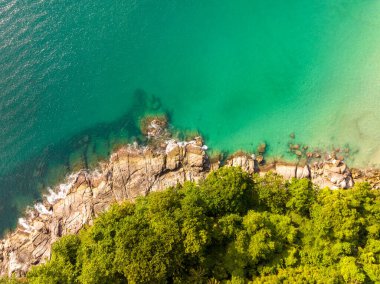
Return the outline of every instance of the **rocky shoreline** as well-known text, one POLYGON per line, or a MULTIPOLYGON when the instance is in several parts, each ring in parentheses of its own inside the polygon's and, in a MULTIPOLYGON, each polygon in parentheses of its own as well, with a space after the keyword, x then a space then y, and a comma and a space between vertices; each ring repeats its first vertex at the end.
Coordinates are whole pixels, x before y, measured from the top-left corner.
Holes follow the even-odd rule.
POLYGON ((327 186, 332 189, 353 187, 355 181, 361 181, 370 177, 369 182, 376 188, 380 188, 380 171, 372 170, 350 170, 342 160, 333 158, 322 161, 310 163, 306 162, 294 164, 279 162, 263 164, 263 155, 265 147, 256 155, 239 152, 223 161, 219 159, 211 159, 206 153, 207 148, 200 137, 195 137, 192 141, 182 142, 172 139, 167 128, 167 121, 152 119, 148 123, 144 123, 143 132, 150 140, 149 146, 145 146, 134 144, 125 145, 112 154, 108 162, 101 163, 96 171, 90 172, 83 170, 69 177, 67 183, 59 187, 56 192, 52 192, 49 196, 45 196, 42 202, 27 210, 25 217, 21 219, 16 230, 6 235, 4 239, 0 241, 0 275, 9 275, 24 276, 31 266, 44 262, 50 257, 52 244, 62 236, 76 233, 87 224, 91 225, 97 216, 108 209, 112 203, 133 200, 138 197, 189 181, 197 182, 205 178, 210 171, 217 169, 221 166, 233 166, 240 167, 247 172, 263 174, 272 171, 288 179, 295 178, 309 178, 315 184, 322 188, 327 186))

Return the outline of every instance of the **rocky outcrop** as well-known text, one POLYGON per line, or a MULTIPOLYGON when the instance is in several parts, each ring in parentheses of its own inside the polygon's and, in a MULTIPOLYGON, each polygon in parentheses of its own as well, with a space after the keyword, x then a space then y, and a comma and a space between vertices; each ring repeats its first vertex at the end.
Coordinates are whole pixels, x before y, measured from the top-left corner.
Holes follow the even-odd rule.
POLYGON ((352 169, 352 175, 355 181, 358 182, 366 182, 370 184, 372 188, 376 189, 380 189, 380 169, 370 168, 366 169, 352 169))
POLYGON ((226 162, 226 166, 240 167, 245 171, 249 173, 259 172, 258 162, 256 159, 255 155, 251 155, 240 152, 238 152, 229 159, 226 162))
POLYGON ((331 160, 323 162, 315 163, 311 169, 311 178, 313 183, 317 185, 321 188, 328 187, 331 189, 344 188, 351 188, 354 183, 351 172, 345 163, 339 160, 331 160))
POLYGON ((274 163, 259 167, 259 164, 254 155, 251 155, 242 153, 238 153, 227 160, 226 165, 229 166, 237 166, 242 167, 242 169, 250 173, 257 172, 264 174, 267 172, 272 171, 282 176, 286 179, 297 178, 308 178, 312 180, 312 182, 321 188, 328 187, 331 189, 344 188, 350 188, 353 186, 354 182, 351 172, 345 163, 340 160, 328 160, 314 163, 313 165, 299 163, 295 164, 280 162, 274 163))
POLYGON ((18 275, 25 275, 30 266, 46 261, 50 256, 52 243, 64 235, 77 233, 86 224, 91 224, 96 216, 108 209, 111 204, 128 199, 132 200, 140 196, 188 181, 198 181, 204 178, 209 169, 204 147, 195 141, 180 143, 173 140, 168 142, 165 148, 161 149, 131 145, 121 148, 111 156, 109 163, 104 163, 98 171, 91 173, 84 171, 70 177, 67 184, 56 190, 60 193, 55 193, 46 198, 43 203, 36 204, 34 208, 28 210, 26 218, 20 220, 20 224, 14 232, 7 235, 0 243, 0 273, 5 276, 14 273, 18 275))
POLYGON ((275 172, 281 175, 285 178, 287 179, 296 178, 310 178, 310 173, 309 166, 307 165, 303 166, 288 164, 281 163, 277 163, 275 166, 275 172))
MULTIPOLYGON (((93 220, 101 213, 107 210, 113 203, 127 200, 133 200, 137 197, 146 195, 151 192, 157 191, 189 181, 197 182, 205 178, 210 171, 219 168, 220 161, 211 162, 205 152, 207 148, 200 137, 196 137, 192 142, 181 142, 171 139, 163 124, 154 119, 144 122, 146 133, 151 141, 150 146, 127 145, 112 154, 108 162, 100 164, 99 169, 93 172, 81 171, 69 177, 66 184, 61 185, 44 198, 44 201, 29 209, 25 217, 20 219, 19 225, 15 231, 7 235, 0 243, 0 274, 7 275, 14 273, 20 276, 25 274, 31 266, 44 262, 50 257, 52 244, 62 236, 76 233, 87 224, 92 224, 93 220)), ((320 187, 341 188, 349 188, 354 184, 350 171, 342 161, 334 160, 307 165, 280 163, 274 163, 263 166, 263 159, 262 152, 257 156, 239 152, 225 161, 225 166, 240 167, 247 172, 264 174, 269 171, 274 171, 288 179, 295 178, 309 178, 320 187)), ((261 146, 260 150, 265 151, 265 147, 261 146)))

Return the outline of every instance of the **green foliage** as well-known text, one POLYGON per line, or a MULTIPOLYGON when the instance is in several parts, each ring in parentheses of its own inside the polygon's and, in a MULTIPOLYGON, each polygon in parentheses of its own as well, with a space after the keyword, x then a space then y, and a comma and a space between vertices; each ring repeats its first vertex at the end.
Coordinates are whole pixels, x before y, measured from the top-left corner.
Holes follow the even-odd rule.
POLYGON ((255 181, 255 190, 258 195, 258 204, 260 205, 260 209, 280 214, 284 213, 286 209, 286 205, 288 201, 289 197, 289 193, 287 190, 286 185, 281 177, 275 174, 271 173, 263 177, 256 176, 255 181))
POLYGON ((0 284, 16 284, 27 283, 27 280, 25 279, 18 278, 14 275, 11 277, 4 277, 0 278, 0 284))
POLYGON ((28 274, 30 283, 60 283, 64 284, 75 283, 77 282, 78 273, 76 264, 77 262, 78 251, 80 247, 80 240, 78 236, 74 235, 69 235, 62 238, 57 242, 53 245, 52 252, 52 258, 47 264, 39 266, 34 267, 28 274))
POLYGON ((93 225, 81 231, 79 235, 62 237, 53 247, 52 259, 47 263, 33 268, 28 275, 29 283, 254 283, 380 283, 380 192, 371 189, 368 184, 358 184, 351 190, 333 190, 315 188, 307 179, 286 181, 274 174, 253 177, 238 168, 222 168, 210 174, 201 184, 188 183, 137 199, 135 203, 116 204, 98 218, 93 225))
POLYGON ((304 216, 309 216, 311 206, 314 202, 316 193, 310 180, 306 179, 293 179, 291 183, 288 185, 287 190, 289 195, 288 199, 286 203, 286 207, 290 210, 304 216))
POLYGON ((199 193, 204 201, 209 214, 213 216, 220 216, 229 213, 244 213, 253 205, 254 191, 252 190, 253 186, 253 181, 249 175, 238 168, 231 168, 223 167, 217 171, 212 172, 202 184, 199 193))

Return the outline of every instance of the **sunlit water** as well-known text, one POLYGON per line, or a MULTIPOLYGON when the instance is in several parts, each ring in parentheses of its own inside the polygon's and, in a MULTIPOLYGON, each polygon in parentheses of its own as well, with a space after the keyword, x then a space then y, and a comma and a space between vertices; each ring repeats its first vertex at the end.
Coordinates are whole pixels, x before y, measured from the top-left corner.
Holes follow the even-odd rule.
POLYGON ((75 169, 95 164, 98 158, 106 158, 115 145, 138 138, 138 118, 147 113, 164 111, 170 114, 171 122, 176 128, 201 131, 211 149, 231 152, 240 149, 252 151, 264 140, 269 146, 269 154, 277 157, 290 158, 287 151, 290 133, 296 133, 296 141, 314 147, 350 147, 352 152, 351 163, 359 167, 380 163, 380 2, 376 0, 325 0, 255 1, 250 0, 228 1, 164 1, 142 0, 138 1, 54 0, 2 0, 0 4, 0 227, 2 231, 15 223, 16 217, 25 205, 41 197, 41 190, 62 179, 65 174, 75 169))

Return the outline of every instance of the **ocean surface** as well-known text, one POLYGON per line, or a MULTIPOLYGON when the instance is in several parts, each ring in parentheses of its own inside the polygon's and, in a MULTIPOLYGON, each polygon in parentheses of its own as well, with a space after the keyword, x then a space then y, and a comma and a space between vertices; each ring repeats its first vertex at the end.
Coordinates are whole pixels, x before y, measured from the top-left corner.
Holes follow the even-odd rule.
POLYGON ((199 131, 212 151, 255 150, 259 143, 266 141, 270 157, 291 158, 288 152, 289 134, 295 133, 295 142, 323 149, 349 146, 351 166, 380 165, 380 0, 265 0, 208 1, 192 0, 131 0, 111 1, 87 0, 0 0, 0 233, 14 226, 25 206, 41 198, 43 192, 64 178, 69 172, 85 167, 93 167, 99 159, 105 159, 115 146, 141 138, 138 129, 139 118, 148 113, 168 113, 173 127, 184 130, 199 131))

